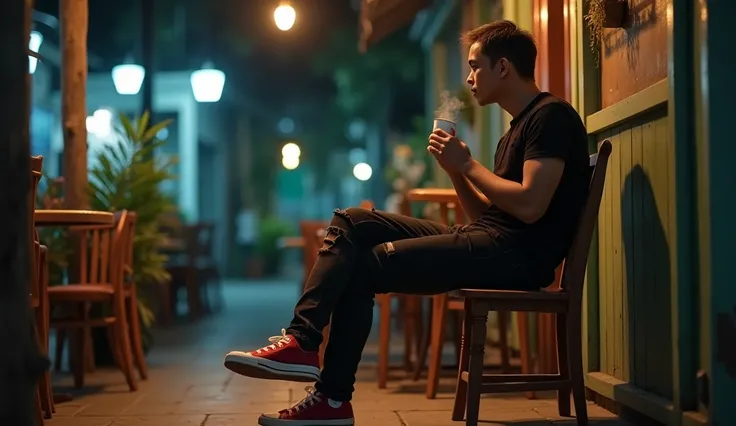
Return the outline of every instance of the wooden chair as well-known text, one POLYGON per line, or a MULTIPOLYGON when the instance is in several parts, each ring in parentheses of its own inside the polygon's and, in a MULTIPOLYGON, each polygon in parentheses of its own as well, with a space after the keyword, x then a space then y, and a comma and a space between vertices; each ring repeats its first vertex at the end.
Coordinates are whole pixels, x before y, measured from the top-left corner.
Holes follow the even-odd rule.
MULTIPOLYGON (((36 196, 42 173, 43 156, 32 156, 30 160, 31 168, 31 182, 29 194, 28 217, 28 231, 29 239, 32 243, 30 247, 31 270, 30 303, 33 309, 35 337, 42 353, 48 354, 49 340, 49 306, 47 292, 48 285, 46 255, 47 249, 39 243, 35 229, 34 222, 36 196)), ((50 419, 54 411, 53 396, 51 389, 50 371, 46 370, 39 380, 36 393, 37 407, 37 414, 39 418, 50 419)))
POLYGON ((597 154, 591 156, 592 174, 588 198, 585 204, 573 243, 565 261, 560 290, 556 292, 536 292, 463 289, 454 294, 465 299, 465 316, 461 354, 452 419, 459 422, 466 414, 466 425, 474 426, 478 424, 480 397, 482 393, 497 393, 554 390, 558 390, 558 411, 561 416, 570 416, 570 394, 572 390, 578 425, 588 425, 582 358, 582 293, 588 254, 604 185, 606 169, 612 146, 607 139, 600 146, 597 154), (556 314, 556 322, 559 374, 483 375, 483 362, 487 316, 489 311, 543 312, 556 314))
POLYGON ((81 234, 79 239, 80 267, 80 283, 53 286, 48 289, 49 299, 52 304, 63 304, 76 308, 76 316, 51 320, 51 327, 77 329, 70 344, 72 367, 76 387, 83 387, 85 370, 88 364, 91 342, 89 329, 93 327, 108 327, 109 341, 116 363, 123 372, 130 391, 137 390, 129 332, 128 314, 125 308, 124 270, 124 257, 127 252, 128 212, 124 211, 115 214, 116 220, 114 226, 75 226, 69 230, 81 234), (111 307, 110 311, 97 318, 90 318, 90 306, 94 303, 101 303, 111 307))
POLYGON ((124 251, 123 255, 124 273, 124 293, 128 311, 130 340, 134 362, 138 370, 141 380, 147 380, 148 376, 148 371, 143 348, 138 307, 137 289, 133 274, 133 264, 134 240, 136 229, 137 214, 134 212, 127 212, 127 220, 121 238, 120 245, 124 251))

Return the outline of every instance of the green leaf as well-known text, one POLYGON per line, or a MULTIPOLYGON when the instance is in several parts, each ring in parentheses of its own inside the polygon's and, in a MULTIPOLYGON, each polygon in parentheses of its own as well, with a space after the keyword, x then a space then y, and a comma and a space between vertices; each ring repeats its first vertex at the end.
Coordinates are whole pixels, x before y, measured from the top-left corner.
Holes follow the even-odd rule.
MULTIPOLYGON (((172 164, 176 164, 177 158, 173 156, 164 162, 152 155, 167 142, 155 138, 158 132, 172 123, 169 119, 149 126, 149 114, 146 112, 134 122, 122 113, 117 131, 117 143, 109 146, 97 153, 97 159, 90 171, 89 187, 90 201, 93 208, 98 210, 113 211, 125 210, 137 212, 136 234, 134 238, 133 276, 136 287, 156 285, 169 279, 169 275, 165 268, 167 257, 159 252, 158 248, 164 236, 159 231, 160 223, 165 214, 175 209, 175 205, 171 196, 163 192, 162 185, 176 177, 169 171, 172 164)), ((144 300, 139 299, 139 311, 144 327, 148 328, 154 321, 153 313, 144 300)), ((146 291, 138 291, 140 296, 146 291)), ((57 266, 63 265, 59 260, 57 266)))
POLYGON ((162 130, 170 125, 174 121, 171 119, 167 119, 151 127, 143 134, 142 138, 142 142, 147 142, 151 140, 162 130))
POLYGON ((135 142, 139 144, 143 142, 143 135, 147 128, 150 116, 149 112, 145 111, 139 119, 136 127, 135 142))

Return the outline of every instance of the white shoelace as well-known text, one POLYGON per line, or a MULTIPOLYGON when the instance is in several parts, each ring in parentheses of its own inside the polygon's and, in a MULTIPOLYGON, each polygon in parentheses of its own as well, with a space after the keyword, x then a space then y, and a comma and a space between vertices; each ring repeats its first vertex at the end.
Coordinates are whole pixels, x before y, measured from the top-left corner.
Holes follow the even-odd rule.
POLYGON ((308 386, 304 388, 308 395, 301 401, 292 407, 287 410, 288 414, 297 413, 311 407, 318 403, 322 401, 322 399, 314 387, 308 386))
POLYGON ((281 331, 281 335, 269 337, 269 341, 273 343, 272 344, 264 347, 257 350, 256 353, 268 352, 270 350, 274 350, 278 347, 282 347, 287 344, 291 343, 291 338, 286 335, 286 330, 282 328, 281 331))

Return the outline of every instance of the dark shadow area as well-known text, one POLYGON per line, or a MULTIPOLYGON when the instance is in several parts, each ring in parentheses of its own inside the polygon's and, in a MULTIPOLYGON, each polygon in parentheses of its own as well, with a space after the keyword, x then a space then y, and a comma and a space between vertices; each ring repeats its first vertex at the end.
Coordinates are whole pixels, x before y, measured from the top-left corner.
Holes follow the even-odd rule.
POLYGON ((673 369, 671 307, 671 290, 670 257, 668 244, 649 177, 640 165, 635 165, 625 179, 622 195, 621 211, 627 297, 629 333, 627 342, 629 346, 629 381, 631 385, 668 399, 672 399, 673 380, 672 373, 673 369))

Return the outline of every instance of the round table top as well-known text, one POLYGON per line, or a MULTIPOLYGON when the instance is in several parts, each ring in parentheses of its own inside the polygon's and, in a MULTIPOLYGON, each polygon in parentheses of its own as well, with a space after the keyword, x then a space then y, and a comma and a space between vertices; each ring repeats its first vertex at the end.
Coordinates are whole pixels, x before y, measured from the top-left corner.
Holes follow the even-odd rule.
POLYGON ((279 241, 279 247, 284 248, 299 248, 304 247, 305 242, 303 237, 296 236, 298 237, 282 237, 279 241))
POLYGON ((454 189, 450 188, 416 188, 418 189, 413 189, 407 192, 407 198, 411 201, 420 201, 446 203, 455 202, 459 199, 454 189))
POLYGON ((114 224, 114 215, 109 212, 86 210, 49 210, 41 209, 34 212, 34 222, 36 226, 68 226, 91 225, 110 225, 114 224))

